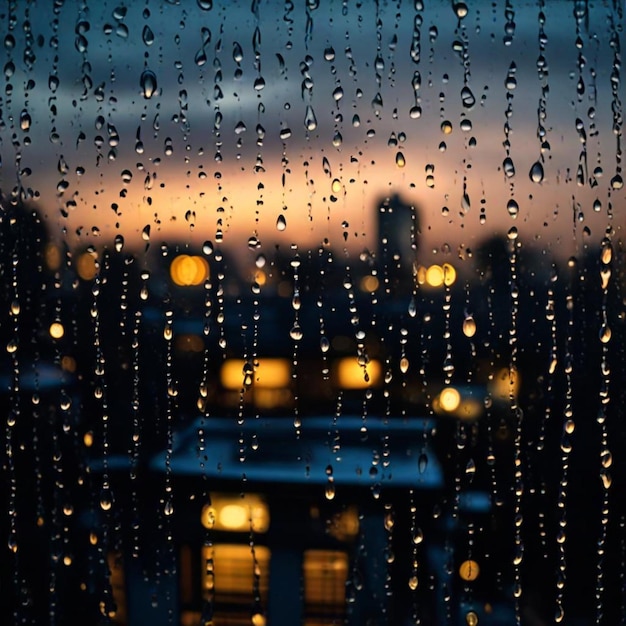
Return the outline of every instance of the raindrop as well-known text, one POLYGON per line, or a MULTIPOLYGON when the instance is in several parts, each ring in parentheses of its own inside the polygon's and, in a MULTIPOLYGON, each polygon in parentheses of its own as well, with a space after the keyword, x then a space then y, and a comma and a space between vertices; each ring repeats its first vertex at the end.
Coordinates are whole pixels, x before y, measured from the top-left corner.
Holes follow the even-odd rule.
POLYGON ((421 453, 419 456, 418 461, 418 470, 420 474, 422 474, 426 471, 428 464, 428 457, 425 453, 421 453))
POLYGON ((280 214, 277 219, 276 222, 276 227, 278 231, 284 231, 286 228, 287 224, 285 216, 282 214, 280 214))
POLYGON ((453 9, 456 15, 459 19, 462 19, 467 16, 468 12, 468 6, 463 2, 457 2, 453 4, 453 9))
POLYGON ((515 169, 514 164, 512 158, 507 156, 503 162, 503 169, 505 174, 507 178, 511 178, 515 176, 515 169))
POLYGON ((291 339, 295 341, 299 341, 302 339, 303 335, 302 328, 298 325, 300 324, 294 324, 291 329, 289 334, 290 334, 291 339))
POLYGON ((610 181, 611 187, 614 190, 620 190, 624 187, 623 179, 621 175, 622 174, 617 173, 610 181))
POLYGON ((512 199, 508 199, 510 200, 507 203, 507 207, 506 207, 509 214, 512 218, 516 218, 518 216, 519 210, 519 206, 516 200, 512 199))
POLYGON ((100 500, 100 506, 103 511, 108 511, 112 508, 113 502, 113 495, 111 489, 106 485, 101 489, 100 500))
POLYGON ((20 115, 20 126, 21 130, 26 132, 30 130, 31 122, 31 117, 29 113, 25 110, 23 110, 20 115))
POLYGON ((149 46, 153 44, 155 39, 154 34, 150 27, 147 25, 145 25, 142 32, 142 39, 145 45, 149 46))
POLYGON ((476 100, 474 95, 469 87, 466 84, 462 89, 461 94, 461 98, 463 106, 467 109, 471 109, 475 104, 476 100))
POLYGON ((399 151, 400 152, 397 152, 395 160, 396 164, 399 168, 403 168, 406 164, 405 158, 403 153, 399 151))
POLYGON ((544 176, 544 169, 542 164, 540 161, 536 161, 532 166, 529 173, 529 176, 532 182, 537 183, 542 183, 544 176))
POLYGON ((474 336, 476 332, 476 323, 474 319, 470 314, 463 320, 463 332, 466 337, 470 338, 474 336))
POLYGON ((311 105, 307 105, 305 115, 304 124, 307 131, 313 131, 317 126, 317 120, 315 114, 311 105))
POLYGON ((604 344, 608 343, 610 341, 612 333, 610 327, 605 324, 601 327, 599 335, 600 341, 604 344))
POLYGON ((149 99, 153 96, 157 88, 157 82, 156 75, 150 70, 144 70, 141 76, 140 81, 140 85, 144 99, 149 99))

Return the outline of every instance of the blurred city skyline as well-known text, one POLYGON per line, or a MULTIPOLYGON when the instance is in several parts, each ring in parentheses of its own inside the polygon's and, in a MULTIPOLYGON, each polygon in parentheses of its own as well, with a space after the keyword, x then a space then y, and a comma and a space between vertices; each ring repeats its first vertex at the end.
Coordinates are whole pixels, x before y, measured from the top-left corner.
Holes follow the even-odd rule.
POLYGON ((421 254, 426 260, 448 250, 455 259, 459 250, 516 227, 521 239, 566 258, 583 244, 601 241, 607 226, 623 227, 609 215, 625 203, 623 188, 612 188, 616 154, 611 76, 613 56, 609 38, 597 36, 611 26, 600 10, 577 23, 569 2, 546 6, 542 40, 538 7, 519 6, 510 21, 503 6, 476 6, 459 19, 448 2, 429 5, 407 21, 392 4, 280 6, 235 1, 203 12, 198 4, 118 7, 114 2, 87 8, 73 5, 36 7, 26 24, 15 23, 10 31, 15 43, 4 48, 5 86, 0 189, 34 195, 54 235, 72 247, 109 245, 121 234, 128 249, 140 250, 149 240, 186 242, 193 245, 222 238, 223 247, 237 252, 254 236, 263 250, 293 245, 310 250, 325 244, 354 253, 376 247, 375 217, 380 200, 397 194, 421 213, 421 254), (541 182, 531 182, 529 171, 540 160, 546 175, 541 182), (545 107, 543 150, 537 134, 540 107, 545 107), (157 83, 142 91, 142 76, 157 83), (503 172, 507 155, 516 171, 503 172))

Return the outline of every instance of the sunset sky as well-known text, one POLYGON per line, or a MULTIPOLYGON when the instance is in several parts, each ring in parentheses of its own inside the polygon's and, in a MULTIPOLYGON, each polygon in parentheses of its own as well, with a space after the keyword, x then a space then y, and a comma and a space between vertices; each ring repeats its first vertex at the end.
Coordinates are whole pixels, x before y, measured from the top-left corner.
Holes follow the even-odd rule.
POLYGON ((326 237, 332 246, 353 252, 376 247, 375 214, 379 199, 395 193, 420 207, 423 256, 448 245, 454 257, 459 244, 468 247, 515 226, 524 240, 559 256, 575 253, 584 242, 599 243, 609 223, 620 233, 626 191, 610 186, 616 171, 616 138, 611 107, 617 102, 610 80, 613 62, 608 14, 600 7, 578 25, 581 48, 576 47, 577 25, 570 2, 549 2, 545 12, 545 58, 548 68, 545 127, 549 150, 541 152, 537 129, 542 84, 537 69, 540 27, 538 5, 515 2, 513 40, 505 44, 505 4, 472 3, 467 15, 459 20, 449 2, 427 2, 423 11, 415 11, 414 2, 345 2, 322 2, 307 11, 304 1, 288 12, 283 2, 214 2, 211 11, 200 8, 208 2, 134 2, 124 5, 118 0, 81 8, 82 3, 65 3, 55 16, 50 2, 33 2, 12 21, 4 6, 0 15, 16 45, 3 48, 2 130, 0 188, 7 195, 17 184, 38 193, 38 203, 55 235, 64 233, 70 245, 109 245, 121 233, 129 250, 146 245, 141 233, 150 225, 150 241, 179 241, 193 244, 214 239, 221 218, 224 247, 246 250, 248 237, 257 235, 263 249, 278 244, 317 248, 326 237), (504 175, 507 106, 513 177, 504 175), (545 176, 541 183, 530 181, 529 170, 542 156, 545 176), (148 99, 142 90, 141 76, 156 77, 156 89, 148 99), (416 19, 419 25, 419 58, 410 58, 416 19), (588 162, 581 186, 575 178, 583 149, 588 162), (512 197, 520 208, 515 219, 506 208, 512 197), (476 101, 461 103, 464 83, 476 101), (308 124, 307 106, 315 112, 316 124, 308 124), (441 129, 444 122, 452 124, 449 135, 441 129), (421 116, 410 115, 417 102, 421 116), (609 201, 617 217, 608 216, 609 201), (25 50, 33 62, 24 64, 25 50), (422 79, 417 91, 415 71, 422 79))

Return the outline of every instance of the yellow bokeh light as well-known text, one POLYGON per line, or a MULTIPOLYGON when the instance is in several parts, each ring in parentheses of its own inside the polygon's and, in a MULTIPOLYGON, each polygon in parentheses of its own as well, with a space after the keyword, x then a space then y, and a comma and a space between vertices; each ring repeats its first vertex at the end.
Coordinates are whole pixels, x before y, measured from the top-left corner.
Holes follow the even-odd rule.
POLYGON ((259 613, 255 613, 252 617, 251 619, 251 623, 255 626, 265 626, 267 622, 265 617, 263 614, 259 613))
POLYGON ((452 387, 447 387, 440 392, 439 399, 439 404, 442 410, 448 412, 452 412, 458 409, 461 401, 461 396, 458 390, 452 387))
MULTIPOLYGON (((291 365, 289 359, 273 358, 262 358, 255 361, 252 379, 253 384, 257 387, 265 389, 281 389, 289 386, 291 382, 291 365)), ((240 389, 244 384, 244 368, 246 361, 242 359, 228 359, 223 363, 220 374, 221 385, 227 389, 240 389)))
POLYGON ((362 292, 369 293, 373 293, 378 289, 379 285, 379 281, 377 277, 372 275, 367 275, 362 278, 360 282, 360 288, 362 292))
POLYGON ((460 564, 459 570, 459 574, 462 579, 470 582, 476 580, 478 577, 480 572, 480 568, 477 562, 473 560, 469 559, 460 564))
POLYGON ((264 533, 268 530, 270 521, 269 508, 261 496, 254 494, 245 494, 243 498, 239 495, 215 494, 211 497, 212 503, 203 507, 201 514, 201 522, 204 527, 216 530, 235 532, 249 531, 251 526, 255 532, 264 533))
POLYGON ((260 358, 256 364, 254 376, 254 384, 258 387, 276 389, 283 388, 289 386, 291 381, 291 364, 289 360, 277 358, 260 358))
POLYGON ((209 266, 207 262, 203 257, 194 255, 180 255, 175 257, 170 266, 170 276, 173 282, 179 286, 195 286, 203 284, 205 280, 209 277, 209 266))
POLYGON ((434 287, 440 287, 444 282, 444 272, 442 267, 438 265, 431 265, 426 271, 426 282, 429 286, 434 287))
POLYGON ((447 262, 442 265, 434 264, 428 267, 419 265, 416 269, 416 277, 418 284, 434 288, 438 288, 444 285, 449 286, 455 283, 457 275, 454 267, 447 262))
POLYGON ((92 253, 87 252, 80 255, 76 260, 76 270, 80 278, 87 281, 95 278, 97 272, 96 259, 92 253))
POLYGON ((49 332, 50 336, 54 339, 61 339, 64 335, 64 329, 63 325, 59 322, 53 322, 49 328, 49 332))
POLYGON ((335 376, 338 387, 345 389, 362 389, 378 385, 380 383, 382 375, 382 368, 380 362, 375 360, 368 362, 365 366, 361 365, 356 357, 344 357, 335 364, 335 376))
POLYGON ((243 504, 227 504, 221 508, 218 514, 218 518, 220 525, 228 529, 235 530, 245 530, 248 523, 248 512, 246 506, 243 504))
POLYGON ((56 244, 50 243, 46 245, 44 253, 45 262, 47 267, 50 271, 57 271, 61 266, 62 262, 62 258, 61 249, 56 244))
POLYGON ((90 447, 93 445, 94 439, 92 431, 88 431, 84 434, 83 438, 83 442, 86 447, 90 447))

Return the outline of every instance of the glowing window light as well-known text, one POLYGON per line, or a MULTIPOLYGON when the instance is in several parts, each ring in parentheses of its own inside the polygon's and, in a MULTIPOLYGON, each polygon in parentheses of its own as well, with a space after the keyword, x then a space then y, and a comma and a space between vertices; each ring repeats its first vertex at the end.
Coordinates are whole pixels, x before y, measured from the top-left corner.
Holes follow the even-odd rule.
POLYGON ((345 605, 345 584, 348 572, 348 557, 346 553, 336 550, 305 550, 303 562, 304 578, 304 592, 306 604, 312 607, 333 608, 339 610, 345 605))
POLYGON ((243 368, 245 363, 244 359, 227 359, 223 364, 220 371, 220 382, 224 388, 234 390, 239 389, 243 386, 244 380, 243 368))
POLYGON ((218 518, 220 525, 226 528, 234 530, 245 530, 248 520, 248 512, 245 506, 240 504, 227 504, 220 509, 218 518))
MULTIPOLYGON (((263 617, 261 613, 256 613, 250 616, 249 609, 249 600, 250 590, 253 589, 255 572, 250 546, 242 544, 217 543, 211 546, 202 546, 201 558, 204 563, 210 559, 213 564, 213 570, 208 573, 206 567, 202 567, 202 588, 207 592, 212 592, 216 605, 217 610, 215 617, 219 619, 216 623, 228 623, 228 617, 232 617, 233 608, 237 613, 245 606, 248 619, 258 616, 263 617), (218 608, 226 600, 231 606, 228 616, 220 612, 224 609, 218 608)), ((262 603, 265 604, 269 587, 269 576, 270 550, 265 546, 256 544, 254 548, 257 571, 260 575, 258 581, 258 588, 262 603)), ((265 623, 257 620, 257 624, 265 623)))
POLYGON ((203 257, 194 255, 180 255, 175 257, 170 266, 170 276, 173 282, 179 286, 195 286, 203 284, 209 275, 209 266, 207 262, 203 257))
POLYGON ((291 379, 291 365, 289 360, 276 358, 263 358, 258 360, 258 363, 255 368, 254 383, 257 387, 270 388, 283 388, 289 386, 291 379))
MULTIPOLYGON (((256 386, 263 389, 280 389, 288 387, 291 381, 291 365, 289 360, 280 358, 262 358, 255 361, 252 383, 256 386)), ((244 384, 244 368, 247 362, 242 359, 228 359, 223 363, 220 373, 220 377, 221 383, 224 388, 233 390, 240 389, 244 384)))
POLYGON ((269 528, 270 518, 268 506, 261 496, 254 494, 245 494, 244 497, 224 494, 211 494, 211 504, 203 507, 201 514, 201 523, 207 528, 224 531, 235 532, 249 532, 251 524, 254 532, 265 533, 269 528))
POLYGON ((359 363, 357 357, 345 357, 340 359, 335 365, 335 377, 338 387, 345 389, 362 389, 375 386, 381 382, 382 376, 382 368, 380 362, 375 360, 370 361, 364 366, 359 363))

